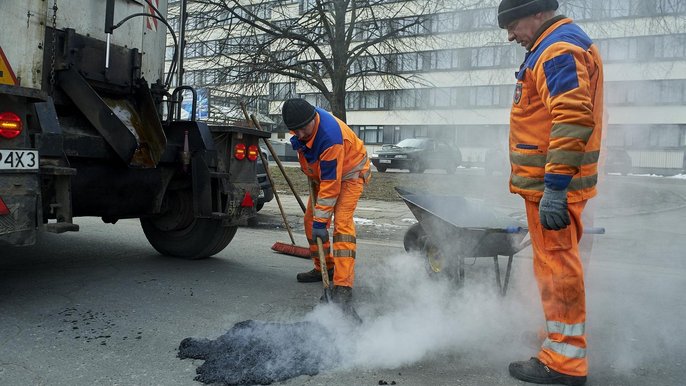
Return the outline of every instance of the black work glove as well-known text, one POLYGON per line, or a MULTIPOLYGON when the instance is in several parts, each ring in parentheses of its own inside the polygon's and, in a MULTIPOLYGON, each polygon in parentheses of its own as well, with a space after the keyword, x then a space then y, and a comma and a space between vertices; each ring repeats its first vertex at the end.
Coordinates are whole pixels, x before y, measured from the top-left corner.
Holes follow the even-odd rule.
POLYGON ((329 235, 328 237, 328 232, 326 228, 317 228, 313 227, 312 230, 312 238, 315 242, 318 237, 322 240, 322 243, 326 243, 328 241, 329 235))
POLYGON ((548 230, 560 230, 566 228, 570 223, 570 218, 568 210, 567 195, 567 189, 561 190, 556 190, 546 187, 539 204, 539 211, 540 221, 543 227, 548 230))

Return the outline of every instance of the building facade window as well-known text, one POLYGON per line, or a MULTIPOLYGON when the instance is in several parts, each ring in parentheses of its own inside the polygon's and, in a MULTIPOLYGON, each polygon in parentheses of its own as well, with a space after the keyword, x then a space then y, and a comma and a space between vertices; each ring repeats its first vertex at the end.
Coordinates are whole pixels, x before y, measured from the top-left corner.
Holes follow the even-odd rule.
POLYGON ((285 100, 296 96, 296 86, 294 82, 288 82, 284 83, 270 83, 270 97, 275 100, 285 100))
POLYGON ((365 144, 379 144, 383 143, 383 126, 367 125, 369 126, 356 126, 352 128, 357 134, 359 138, 363 140, 365 144))

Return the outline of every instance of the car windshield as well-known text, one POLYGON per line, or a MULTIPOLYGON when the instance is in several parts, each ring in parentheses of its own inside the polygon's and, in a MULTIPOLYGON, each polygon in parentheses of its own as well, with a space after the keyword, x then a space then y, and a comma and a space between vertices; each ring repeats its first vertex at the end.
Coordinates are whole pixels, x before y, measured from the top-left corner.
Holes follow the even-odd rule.
POLYGON ((401 140, 396 146, 402 147, 415 148, 423 148, 424 146, 425 141, 420 139, 412 138, 401 140))

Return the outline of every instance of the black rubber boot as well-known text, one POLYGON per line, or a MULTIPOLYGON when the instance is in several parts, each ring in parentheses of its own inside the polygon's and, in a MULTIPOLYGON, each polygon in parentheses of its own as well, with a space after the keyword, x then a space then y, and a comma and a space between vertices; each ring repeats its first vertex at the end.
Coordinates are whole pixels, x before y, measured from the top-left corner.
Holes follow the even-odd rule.
POLYGON ((509 368, 510 375, 520 380, 527 382, 541 384, 560 384, 572 386, 580 386, 586 383, 587 376, 574 376, 561 373, 551 369, 542 363, 538 358, 533 357, 528 361, 520 361, 510 363, 509 368))
POLYGON ((361 319, 354 308, 352 304, 352 288, 345 286, 334 286, 332 293, 332 299, 334 304, 338 305, 345 315, 346 315, 356 322, 358 323, 362 323, 361 319))
MULTIPOLYGON (((321 272, 313 268, 311 271, 300 273, 298 273, 296 278, 298 282, 303 282, 307 283, 312 282, 322 282, 322 277, 321 272)), ((332 268, 327 271, 329 277, 329 281, 333 279, 334 269, 332 268)))

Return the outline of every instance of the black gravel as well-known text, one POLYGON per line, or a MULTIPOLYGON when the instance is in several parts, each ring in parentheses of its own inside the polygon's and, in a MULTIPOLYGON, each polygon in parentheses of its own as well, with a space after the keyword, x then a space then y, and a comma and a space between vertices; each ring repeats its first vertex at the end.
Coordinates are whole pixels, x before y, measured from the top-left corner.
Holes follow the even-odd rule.
POLYGON ((322 370, 334 368, 340 361, 340 354, 330 343, 328 330, 321 324, 310 322, 284 323, 263 322, 250 320, 235 324, 228 332, 214 340, 187 338, 181 342, 178 356, 182 359, 190 358, 206 360, 196 371, 197 375, 195 380, 205 383, 215 383, 229 385, 269 384, 303 375, 316 375, 322 370))

